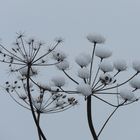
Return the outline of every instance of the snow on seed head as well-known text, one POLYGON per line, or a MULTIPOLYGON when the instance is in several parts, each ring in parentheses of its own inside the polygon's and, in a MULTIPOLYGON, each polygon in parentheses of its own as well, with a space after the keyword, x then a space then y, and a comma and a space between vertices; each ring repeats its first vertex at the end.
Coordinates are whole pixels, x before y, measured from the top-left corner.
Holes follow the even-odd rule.
POLYGON ((55 66, 60 70, 67 70, 69 67, 69 62, 66 60, 64 60, 62 61, 55 66))
POLYGON ((82 53, 78 55, 75 60, 78 65, 82 67, 86 67, 91 61, 91 56, 87 54, 83 53, 82 53))
POLYGON ((105 48, 101 47, 97 48, 95 51, 95 55, 100 58, 102 59, 110 57, 112 54, 113 53, 109 50, 105 48))
POLYGON ((138 60, 137 60, 132 63, 133 69, 137 71, 138 72, 140 72, 140 61, 138 60))
POLYGON ((66 58, 66 54, 63 52, 59 50, 55 50, 55 52, 54 50, 52 54, 54 59, 58 61, 62 61, 66 58))
POLYGON ((114 67, 113 67, 112 63, 106 60, 102 61, 100 65, 99 64, 100 69, 104 72, 109 72, 113 71, 114 67))
POLYGON ((62 77, 59 76, 52 78, 52 81, 54 85, 54 86, 59 87, 61 87, 65 85, 65 79, 62 77))
POLYGON ((88 96, 92 94, 92 89, 89 84, 82 83, 77 86, 77 91, 83 95, 86 96, 88 96))
POLYGON ((123 71, 127 69, 127 63, 123 60, 116 60, 114 63, 114 65, 115 69, 119 71, 123 71))
POLYGON ((78 71, 78 76, 83 79, 88 79, 90 77, 90 73, 88 69, 89 68, 84 67, 82 69, 81 67, 78 71))
POLYGON ((140 89, 140 78, 136 77, 134 78, 129 82, 131 86, 132 87, 136 89, 140 89))
POLYGON ((114 83, 116 81, 113 76, 112 77, 109 73, 105 73, 100 75, 100 79, 101 83, 105 84, 106 85, 114 83))
POLYGON ((124 100, 133 101, 135 98, 135 96, 133 92, 129 89, 124 88, 126 89, 121 89, 120 94, 120 95, 124 100))
POLYGON ((105 39, 102 35, 98 34, 89 34, 88 36, 87 34, 87 39, 92 43, 94 43, 101 44, 105 42, 105 39))

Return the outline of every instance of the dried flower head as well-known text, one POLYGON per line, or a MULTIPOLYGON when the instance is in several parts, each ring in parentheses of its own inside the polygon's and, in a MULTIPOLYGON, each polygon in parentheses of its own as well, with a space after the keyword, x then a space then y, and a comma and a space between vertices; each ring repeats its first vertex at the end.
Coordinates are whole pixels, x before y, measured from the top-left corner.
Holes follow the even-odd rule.
POLYGON ((114 67, 113 67, 112 63, 108 62, 110 61, 104 60, 104 62, 103 60, 99 66, 100 68, 103 72, 109 72, 113 71, 114 67))
POLYGON ((87 39, 92 43, 94 43, 101 44, 105 42, 105 39, 102 35, 98 34, 89 34, 88 36, 87 34, 87 39))
POLYGON ((101 83, 103 83, 105 85, 111 84, 115 82, 115 81, 114 77, 107 73, 102 74, 100 75, 100 79, 101 83))
POLYGON ((66 54, 63 52, 59 50, 55 50, 54 52, 53 50, 53 58, 58 61, 62 61, 66 58, 66 54))
POLYGON ((82 53, 78 55, 75 60, 77 64, 81 67, 85 67, 88 66, 88 65, 91 61, 91 56, 87 54, 83 53, 82 53))
POLYGON ((140 78, 136 77, 134 78, 129 82, 132 87, 136 89, 140 89, 140 78))
POLYGON ((56 63, 56 67, 60 70, 67 70, 69 67, 69 62, 66 60, 64 60, 62 61, 57 64, 56 63))
POLYGON ((81 67, 78 71, 78 76, 83 79, 88 79, 90 77, 90 73, 88 69, 89 68, 84 67, 82 69, 81 67))
MULTIPOLYGON (((24 69, 23 67, 20 71, 21 76, 22 74, 22 77, 27 77, 28 69, 26 66, 24 69)), ((30 70, 30 76, 36 76, 38 74, 38 70, 34 68, 33 68, 31 69, 30 70)))
POLYGON ((131 101, 135 100, 135 96, 133 92, 131 90, 124 88, 126 89, 121 89, 120 94, 121 97, 125 100, 131 101))
POLYGON ((114 63, 114 68, 119 71, 123 71, 127 69, 127 63, 123 60, 116 60, 114 63))
POLYGON ((140 61, 138 60, 137 60, 132 63, 133 67, 133 69, 137 71, 138 72, 140 72, 140 61))
POLYGON ((82 83, 77 86, 77 91, 83 95, 86 96, 88 96, 92 94, 92 89, 90 85, 88 84, 82 83))
POLYGON ((52 78, 52 80, 53 84, 57 87, 61 87, 65 85, 65 79, 63 77, 59 76, 52 78))
POLYGON ((99 49, 98 47, 95 51, 95 55, 100 58, 102 59, 110 57, 112 54, 113 53, 109 50, 105 48, 101 47, 99 49))

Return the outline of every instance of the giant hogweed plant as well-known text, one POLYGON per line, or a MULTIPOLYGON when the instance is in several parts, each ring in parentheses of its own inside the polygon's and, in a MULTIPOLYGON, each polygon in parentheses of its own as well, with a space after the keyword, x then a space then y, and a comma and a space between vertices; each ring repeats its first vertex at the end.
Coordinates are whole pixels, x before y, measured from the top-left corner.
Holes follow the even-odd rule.
POLYGON ((12 72, 15 79, 14 81, 8 80, 5 83, 4 89, 11 97, 16 103, 26 109, 31 111, 38 133, 38 136, 39 140, 47 140, 47 138, 41 128, 40 123, 41 115, 44 114, 48 114, 62 112, 74 106, 78 103, 76 99, 66 94, 62 91, 60 91, 61 87, 65 84, 65 80, 64 78, 59 76, 57 77, 52 78, 52 84, 50 85, 42 82, 38 82, 36 78, 37 77, 39 76, 39 70, 43 67, 48 67, 62 63, 65 63, 66 55, 57 49, 58 46, 62 43, 62 39, 60 38, 56 39, 54 43, 54 44, 49 47, 46 47, 41 41, 37 41, 34 39, 30 39, 26 40, 25 36, 22 34, 18 34, 13 48, 9 49, 0 43, 0 62, 8 64, 9 69, 11 74, 12 72), (52 60, 49 59, 51 56, 52 60))
POLYGON ((91 133, 94 140, 98 140, 101 134, 108 122, 114 114, 120 107, 129 105, 139 100, 139 97, 137 97, 136 93, 139 88, 140 90, 140 80, 138 76, 140 72, 140 61, 134 61, 132 65, 134 72, 134 73, 126 78, 125 80, 123 74, 127 73, 128 68, 127 64, 123 59, 117 60, 111 63, 109 59, 107 58, 111 57, 112 53, 109 49, 99 46, 105 42, 105 38, 102 36, 98 34, 90 34, 87 36, 87 40, 91 43, 92 49, 92 53, 90 54, 83 53, 76 57, 75 62, 78 64, 79 68, 77 71, 77 79, 73 76, 69 74, 68 70, 69 64, 67 60, 63 61, 56 65, 59 70, 61 70, 65 77, 69 79, 70 81, 69 86, 71 82, 75 84, 75 89, 65 89, 62 87, 59 88, 59 90, 68 94, 78 94, 83 96, 87 104, 87 120, 89 127, 91 133), (114 108, 113 112, 110 114, 101 127, 99 131, 100 132, 96 132, 92 117, 92 99, 95 98, 114 108), (130 88, 126 87, 130 84, 130 88))
POLYGON ((74 78, 74 76, 70 75, 68 71, 70 66, 65 53, 61 51, 56 49, 58 45, 60 45, 62 41, 60 38, 55 41, 55 44, 49 47, 45 51, 42 49, 46 48, 42 42, 38 42, 34 39, 26 40, 23 34, 19 34, 16 39, 15 46, 10 50, 1 44, 0 45, 1 49, 0 51, 1 57, 0 62, 8 64, 11 73, 14 73, 16 77, 16 80, 12 82, 6 80, 4 89, 11 97, 16 103, 25 108, 31 111, 34 121, 38 131, 38 136, 39 140, 45 140, 47 139, 44 133, 41 128, 40 123, 40 118, 41 114, 47 114, 61 112, 66 110, 77 104, 79 102, 73 97, 76 93, 78 95, 82 95, 87 103, 87 120, 92 136, 94 140, 98 140, 100 135, 104 129, 110 119, 119 108, 133 103, 140 99, 136 95, 137 90, 140 89, 140 81, 138 75, 140 72, 140 61, 133 62, 133 66, 134 72, 131 76, 126 79, 122 78, 122 75, 127 72, 128 67, 126 62, 123 60, 117 60, 113 63, 107 60, 113 53, 109 50, 99 45, 105 43, 105 38, 100 35, 96 34, 91 34, 87 36, 88 41, 90 42, 93 48, 91 54, 87 54, 83 53, 76 57, 75 62, 78 64, 79 68, 77 72, 77 79, 74 78), (113 112, 108 116, 101 128, 99 132, 96 132, 95 127, 93 123, 92 116, 92 98, 95 98, 114 108, 113 112), (56 66, 58 70, 63 72, 64 76, 53 77, 50 85, 48 84, 38 82, 35 77, 39 75, 39 70, 43 67, 48 67, 50 66, 56 66), (72 86, 64 87, 65 83, 65 79, 69 79, 69 85, 75 84, 75 88, 73 90, 72 86), (111 96, 116 97, 116 101, 110 99, 111 96), (132 88, 125 87, 128 83, 132 88), (51 57, 53 60, 48 59, 51 57), (72 97, 69 95, 73 95, 72 97))

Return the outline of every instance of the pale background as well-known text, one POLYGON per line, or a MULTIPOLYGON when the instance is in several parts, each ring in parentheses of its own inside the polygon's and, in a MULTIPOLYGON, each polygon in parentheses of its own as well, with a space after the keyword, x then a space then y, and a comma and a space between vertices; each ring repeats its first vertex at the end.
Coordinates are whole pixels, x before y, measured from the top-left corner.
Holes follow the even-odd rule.
MULTIPOLYGON (((96 32, 104 35, 107 40, 105 45, 114 51, 113 60, 120 57, 126 59, 130 64, 133 59, 139 59, 140 45, 140 15, 140 0, 73 0, 0 0, 0 37, 3 43, 8 45, 12 44, 16 36, 16 32, 24 30, 27 36, 33 36, 42 40, 48 43, 52 42, 54 38, 60 36, 66 40, 62 46, 64 50, 69 53, 70 52, 69 57, 74 57, 80 51, 88 51, 90 45, 86 39, 86 35, 89 33, 96 32)), ((48 140, 88 140, 92 139, 86 121, 85 103, 81 100, 80 104, 76 107, 65 112, 53 115, 44 115, 42 123, 43 128, 46 133, 48 140)), ((0 96, 0 140, 37 140, 37 135, 31 113, 15 104, 8 95, 1 91, 0 96)), ((140 116, 140 103, 137 103, 120 109, 111 120, 101 135, 100 140, 132 140, 130 139, 139 140, 140 138, 140 122, 139 124, 140 116)), ((96 128, 99 129, 100 123, 104 121, 108 114, 111 110, 103 104, 97 102, 93 108, 96 128)), ((3 76, 4 70, 6 70, 1 63, 1 86, 8 76, 3 76)))

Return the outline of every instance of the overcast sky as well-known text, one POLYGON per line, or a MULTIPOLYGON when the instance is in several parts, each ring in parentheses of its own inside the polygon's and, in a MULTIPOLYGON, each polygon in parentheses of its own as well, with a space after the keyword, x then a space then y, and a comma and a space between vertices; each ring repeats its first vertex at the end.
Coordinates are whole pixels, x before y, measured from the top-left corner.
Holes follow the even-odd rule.
MULTIPOLYGON (((89 50, 91 44, 86 40, 86 35, 89 33, 96 32, 105 36, 107 41, 104 46, 110 48, 113 52, 113 59, 120 58, 120 57, 126 59, 130 63, 135 59, 140 59, 139 53, 140 51, 140 19, 139 15, 140 11, 140 1, 138 0, 98 0, 1 0, 0 9, 0 37, 3 43, 9 47, 13 43, 16 36, 16 32, 23 31, 27 35, 44 41, 48 43, 52 42, 54 38, 60 36, 64 38, 63 48, 67 53, 71 52, 68 57, 73 57, 80 52, 89 50)), ((85 102, 81 101, 78 106, 63 113, 48 115, 44 115, 42 123, 43 129, 47 136, 48 140, 88 140, 92 139, 86 121, 85 102)), ((0 139, 5 140, 37 140, 37 135, 33 120, 30 112, 20 107, 15 103, 12 100, 8 95, 1 91, 0 96, 0 108, 1 112, 0 119, 0 139)), ((140 117, 140 103, 136 103, 125 108, 124 107, 119 110, 111 120, 101 135, 100 140, 132 140, 130 139, 139 140, 140 138, 140 132, 139 134, 140 127, 139 123, 140 117)), ((100 101, 93 105, 94 119, 97 130, 101 125, 101 124, 110 112, 111 110, 102 103, 100 101)), ((3 65, 1 65, 1 81, 0 85, 4 85, 2 82, 9 76, 3 76, 3 72, 6 68, 2 69, 3 65)))

